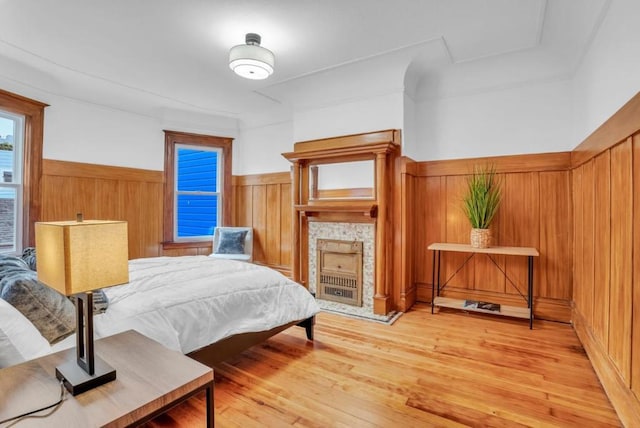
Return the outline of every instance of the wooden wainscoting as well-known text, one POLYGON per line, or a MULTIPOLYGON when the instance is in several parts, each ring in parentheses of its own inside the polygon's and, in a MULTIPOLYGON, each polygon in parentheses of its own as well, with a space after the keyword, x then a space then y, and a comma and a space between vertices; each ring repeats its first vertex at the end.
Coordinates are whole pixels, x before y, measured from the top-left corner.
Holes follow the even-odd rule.
POLYGON ((572 152, 572 170, 574 214, 574 275, 573 298, 575 302, 573 320, 579 337, 586 349, 604 387, 626 426, 636 426, 640 418, 640 94, 638 94, 572 152))
POLYGON ((287 172, 261 174, 241 176, 233 176, 233 191, 234 197, 233 210, 233 226, 254 227, 253 259, 254 263, 263 264, 279 271, 286 275, 291 277, 292 265, 292 210, 291 175, 287 172))
MULTIPOLYGON (((544 154, 507 156, 445 161, 419 162, 415 165, 413 210, 415 214, 413 221, 413 254, 415 261, 414 275, 417 286, 417 300, 431 301, 432 265, 432 254, 427 251, 427 245, 434 242, 469 243, 470 225, 462 210, 462 197, 465 190, 467 176, 475 166, 494 165, 503 185, 503 201, 492 226, 493 245, 536 247, 541 255, 534 262, 534 311, 537 318, 567 322, 571 320, 572 275, 571 156, 569 152, 544 154)), ((470 298, 508 304, 526 304, 521 296, 527 293, 527 267, 525 258, 496 256, 497 266, 486 257, 477 255, 458 272, 468 255, 461 254, 445 254, 442 260, 442 281, 450 280, 444 295, 461 298, 470 298), (510 282, 501 271, 506 272, 510 282)))
POLYGON ((129 245, 129 258, 151 257, 160 255, 160 243, 162 239, 163 171, 156 171, 61 161, 44 159, 43 164, 41 221, 74 220, 77 213, 83 213, 85 219, 100 219, 123 220, 128 221, 129 245))

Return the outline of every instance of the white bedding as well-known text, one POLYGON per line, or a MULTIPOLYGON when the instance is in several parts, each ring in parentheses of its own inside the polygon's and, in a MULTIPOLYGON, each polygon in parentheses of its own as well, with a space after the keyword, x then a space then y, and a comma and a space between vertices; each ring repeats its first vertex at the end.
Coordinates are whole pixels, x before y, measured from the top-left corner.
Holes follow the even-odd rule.
MULTIPOLYGON (((107 312, 94 316, 94 332, 97 339, 130 329, 134 329, 172 349, 188 353, 234 334, 267 330, 290 322, 307 318, 317 313, 320 309, 311 294, 302 286, 291 281, 278 272, 265 267, 239 261, 219 259, 203 256, 139 258, 130 262, 130 283, 105 289, 109 302, 107 312)), ((52 352, 75 345, 75 337, 71 336, 53 346, 52 352)))

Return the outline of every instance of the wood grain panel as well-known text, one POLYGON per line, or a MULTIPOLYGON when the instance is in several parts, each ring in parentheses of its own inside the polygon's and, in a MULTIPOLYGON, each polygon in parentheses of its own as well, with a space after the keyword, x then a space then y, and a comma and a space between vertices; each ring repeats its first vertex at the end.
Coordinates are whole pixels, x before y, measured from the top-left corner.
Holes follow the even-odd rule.
POLYGON ((633 301, 632 326, 632 344, 631 355, 632 359, 631 388, 635 395, 640 398, 640 133, 633 136, 633 193, 634 197, 633 202, 633 301))
POLYGON ((68 162, 44 160, 43 167, 45 174, 42 179, 42 220, 51 221, 75 219, 76 213, 82 212, 85 218, 123 220, 128 222, 129 248, 129 259, 156 256, 160 254, 160 243, 162 239, 163 187, 162 180, 158 180, 158 172, 116 167, 68 162), (96 173, 94 177, 90 176, 89 171, 96 173))
POLYGON ((234 226, 238 226, 247 227, 252 225, 253 217, 253 197, 252 186, 236 186, 234 192, 234 226))
POLYGON ((553 171, 564 171, 569 170, 571 163, 571 152, 558 152, 552 153, 499 156, 479 158, 470 158, 450 160, 419 162, 416 163, 416 176, 434 176, 467 175, 473 172, 475 165, 494 165, 497 173, 515 173, 530 172, 553 171))
POLYGON ((627 141, 612 148, 611 153, 611 187, 616 190, 611 195, 611 274, 609 340, 609 355, 618 369, 626 385, 630 387, 631 363, 631 335, 633 298, 632 279, 632 244, 633 230, 632 223, 633 219, 632 206, 633 196, 632 147, 631 138, 627 141))
MULTIPOLYGON (((140 223, 140 247, 141 253, 148 257, 155 257, 161 255, 161 248, 159 243, 157 237, 162 234, 163 226, 163 210, 153 209, 155 210, 138 210, 138 216, 140 223)), ((162 183, 152 182, 145 182, 139 187, 143 190, 136 201, 125 201, 125 203, 134 204, 138 204, 138 206, 154 207, 163 197, 164 188, 162 183)))
POLYGON ((258 174, 247 176, 233 176, 234 188, 233 218, 235 226, 245 226, 254 228, 254 262, 265 265, 280 271, 290 277, 292 269, 292 208, 291 177, 289 172, 281 173, 258 174))
POLYGON ((581 313, 584 305, 583 297, 584 293, 583 280, 583 225, 583 202, 582 179, 582 168, 580 167, 573 170, 572 175, 574 196, 573 200, 574 206, 574 261, 574 279, 573 296, 577 311, 581 313))
MULTIPOLYGON (((507 174, 503 181, 503 202, 500 208, 502 218, 499 241, 501 245, 539 248, 540 221, 539 210, 539 178, 538 173, 507 174)), ((512 293, 527 294, 527 261, 520 257, 506 256, 506 273, 510 280, 506 287, 506 293, 512 293)), ((534 290, 538 290, 539 279, 539 263, 534 263, 534 290)))
POLYGON ((266 185, 257 185, 252 187, 252 205, 253 209, 252 216, 252 225, 254 233, 253 256, 255 261, 261 263, 266 263, 267 239, 267 210, 268 212, 266 185))
POLYGON ((594 219, 594 182, 593 161, 591 160, 582 165, 582 219, 582 273, 581 277, 582 281, 582 313, 588 323, 593 325, 594 287, 594 234, 595 230, 594 219))
POLYGON ((595 232, 594 249, 594 291, 593 322, 592 326, 594 335, 602 345, 604 349, 608 349, 609 330, 610 274, 611 240, 611 198, 610 177, 611 173, 610 162, 610 151, 607 150, 595 158, 594 179, 595 189, 595 207, 594 228, 595 232))
MULTIPOLYGON (((443 196, 445 201, 446 217, 446 225, 445 238, 444 242, 453 243, 468 243, 470 238, 470 225, 462 209, 462 201, 463 195, 466 189, 466 177, 462 176, 447 176, 445 180, 445 192, 443 196)), ((468 263, 460 268, 469 257, 469 255, 457 253, 442 254, 442 283, 448 282, 449 287, 472 288, 474 277, 474 263, 468 263)))
POLYGON ((291 269, 292 265, 292 216, 293 210, 291 182, 280 184, 280 221, 279 227, 280 243, 279 253, 280 251, 280 265, 291 269))
POLYGON ((46 160, 43 164, 43 174, 49 176, 71 176, 79 178, 100 179, 111 180, 117 177, 124 181, 134 181, 163 183, 164 180, 163 171, 147 170, 123 167, 103 165, 99 165, 84 163, 54 160, 46 160))
POLYGON ((584 163, 595 156, 632 136, 640 130, 640 91, 594 132, 571 152, 571 163, 574 168, 584 163))
POLYGON ((585 322, 580 313, 576 312, 572 318, 575 331, 582 345, 586 351, 590 361, 598 377, 614 407, 624 427, 635 427, 640 419, 640 403, 637 398, 631 390, 624 382, 615 366, 611 363, 611 359, 606 348, 602 348, 600 343, 594 335, 589 325, 585 322))
POLYGON ((281 189, 279 184, 268 184, 266 187, 266 214, 265 247, 265 263, 268 265, 281 265, 280 254, 280 250, 281 244, 280 240, 281 214, 282 209, 281 204, 281 189))
POLYGON ((540 172, 540 246, 539 269, 540 279, 536 293, 540 297, 554 298, 568 301, 572 299, 572 276, 571 272, 572 256, 572 213, 570 171, 554 172, 540 172))
MULTIPOLYGON (((118 196, 119 192, 119 182, 112 179, 102 179, 96 180, 95 191, 95 198, 97 202, 97 208, 99 211, 96 215, 97 218, 110 219, 114 219, 118 218, 119 214, 122 210, 118 196)), ((155 206, 157 203, 157 199, 151 202, 151 206, 155 206)), ((156 240, 157 236, 149 237, 149 239, 156 240)), ((159 183, 158 187, 161 189, 162 185, 159 183)), ((159 195, 153 195, 157 198, 159 195)), ((159 196, 161 199, 162 195, 159 196)))
MULTIPOLYGON (((416 214, 414 222, 415 238, 413 242, 416 263, 415 264, 414 275, 417 282, 422 282, 430 285, 432 281, 433 269, 433 255, 427 250, 427 246, 432 243, 444 241, 445 237, 444 233, 446 210, 446 201, 444 197, 444 180, 440 177, 416 177, 416 188, 414 205, 416 214), (419 239, 424 236, 424 240, 419 239)), ((428 301, 432 301, 430 296, 428 301)))
POLYGON ((232 182, 234 186, 251 186, 255 185, 278 184, 291 184, 291 176, 290 172, 276 172, 274 173, 270 173, 246 175, 239 176, 235 175, 232 178, 232 182))
MULTIPOLYGON (((416 287, 414 279, 414 268, 417 254, 414 250, 415 235, 415 216, 416 208, 415 185, 416 179, 412 172, 415 162, 407 157, 398 158, 396 170, 400 172, 400 179, 395 182, 393 193, 394 200, 393 204, 395 211, 393 218, 397 219, 398 227, 392 227, 393 239, 396 243, 396 248, 393 252, 394 265, 392 270, 395 276, 394 280, 396 293, 394 297, 399 311, 406 312, 416 301, 416 287)), ((419 261, 425 260, 426 255, 423 249, 422 257, 419 261)))

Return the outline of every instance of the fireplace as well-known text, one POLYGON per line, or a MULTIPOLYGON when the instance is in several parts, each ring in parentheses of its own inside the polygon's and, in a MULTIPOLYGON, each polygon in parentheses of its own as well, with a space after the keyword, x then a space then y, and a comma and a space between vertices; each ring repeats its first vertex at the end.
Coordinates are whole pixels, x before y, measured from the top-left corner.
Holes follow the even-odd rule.
POLYGON ((362 307, 362 277, 363 243, 359 241, 353 241, 322 239, 317 240, 317 278, 316 283, 318 299, 329 300, 335 302, 362 307))
POLYGON ((400 160, 401 130, 389 130, 295 142, 293 152, 282 153, 292 164, 292 200, 294 212, 292 217, 293 255, 291 276, 315 294, 321 309, 387 322, 395 314, 398 295, 401 301, 406 297, 396 291, 396 284, 402 285, 409 275, 402 271, 395 271, 395 266, 403 266, 398 262, 405 254, 405 243, 396 238, 396 227, 407 229, 406 218, 395 218, 404 211, 409 202, 396 198, 395 191, 406 185, 398 169, 405 166, 400 160), (328 260, 334 268, 328 275, 318 275, 317 239, 354 241, 362 242, 362 271, 361 292, 353 286, 355 267, 346 278, 343 271, 344 261, 328 260), (360 174, 349 167, 354 163, 362 164, 373 165, 372 171, 367 169, 367 178, 373 173, 373 180, 348 181, 341 179, 344 174, 360 174), (341 298, 350 294, 353 301, 344 303, 341 298), (344 173, 345 165, 349 171, 344 173))
MULTIPOLYGON (((373 306, 374 302, 375 258, 375 225, 370 223, 330 222, 310 221, 308 230, 309 290, 314 293, 321 309, 380 321, 386 321, 390 318, 388 314, 382 315, 375 314, 373 306), (320 298, 321 287, 319 274, 320 264, 318 246, 321 241, 346 242, 350 245, 355 242, 362 244, 361 275, 361 304, 357 305, 341 302, 332 299, 320 298)), ((342 272, 347 270, 344 265, 340 263, 342 272)), ((336 264, 333 260, 329 262, 336 264)))

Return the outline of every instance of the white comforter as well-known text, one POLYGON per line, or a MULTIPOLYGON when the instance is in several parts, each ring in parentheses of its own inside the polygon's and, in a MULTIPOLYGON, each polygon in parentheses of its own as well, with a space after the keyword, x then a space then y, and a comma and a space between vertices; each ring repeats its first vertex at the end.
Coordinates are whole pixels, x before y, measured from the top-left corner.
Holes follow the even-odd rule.
MULTIPOLYGON (((307 318, 317 313, 319 308, 314 299, 304 287, 291 281, 278 272, 265 267, 239 261, 218 259, 205 256, 184 256, 137 259, 130 261, 130 280, 128 284, 104 289, 110 303, 106 313, 94 316, 94 330, 96 339, 130 329, 134 329, 172 349, 187 353, 234 334, 267 330, 290 322, 307 318)), ((75 338, 71 337, 53 346, 55 350, 73 346, 75 338)))

